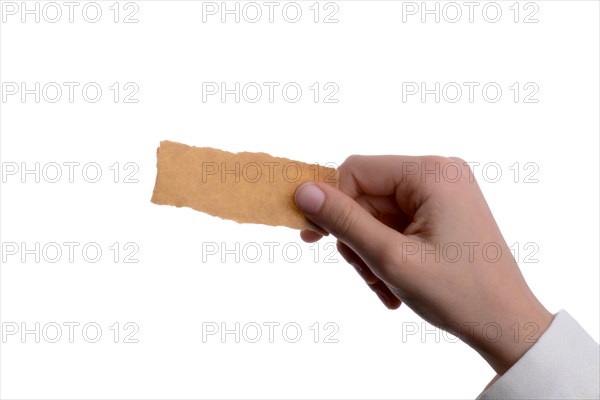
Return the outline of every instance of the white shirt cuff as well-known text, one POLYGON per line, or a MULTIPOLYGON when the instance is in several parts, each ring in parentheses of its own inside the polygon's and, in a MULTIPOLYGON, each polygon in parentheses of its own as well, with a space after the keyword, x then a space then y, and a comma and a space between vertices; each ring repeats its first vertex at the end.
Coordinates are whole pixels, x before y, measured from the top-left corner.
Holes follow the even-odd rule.
POLYGON ((477 400, 501 399, 505 400, 538 399, 600 399, 600 347, 586 331, 565 311, 561 310, 555 316, 551 324, 534 345, 503 375, 495 377, 485 390, 478 396, 477 400))

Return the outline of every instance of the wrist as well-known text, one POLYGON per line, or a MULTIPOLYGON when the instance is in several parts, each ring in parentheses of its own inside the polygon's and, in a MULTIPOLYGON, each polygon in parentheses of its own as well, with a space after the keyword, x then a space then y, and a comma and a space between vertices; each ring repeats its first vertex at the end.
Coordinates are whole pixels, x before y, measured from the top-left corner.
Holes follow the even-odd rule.
POLYGON ((548 328, 552 322, 554 316, 539 303, 533 309, 518 314, 514 313, 501 321, 493 323, 489 321, 488 325, 493 324, 494 328, 482 329, 480 337, 475 338, 475 348, 495 371, 498 375, 502 375, 516 363, 538 340, 548 328))

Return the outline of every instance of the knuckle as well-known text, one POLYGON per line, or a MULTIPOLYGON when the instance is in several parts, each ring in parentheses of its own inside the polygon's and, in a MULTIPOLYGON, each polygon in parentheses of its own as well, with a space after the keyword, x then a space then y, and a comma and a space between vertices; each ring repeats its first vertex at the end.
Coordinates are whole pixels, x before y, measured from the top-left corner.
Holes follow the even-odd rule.
POLYGON ((463 159, 459 157, 449 157, 450 163, 456 166, 464 173, 470 171, 470 167, 468 163, 463 159))
POLYGON ((472 180, 472 172, 468 163, 464 159, 457 157, 427 156, 423 158, 422 165, 425 183, 434 185, 436 189, 445 190, 452 187, 460 186, 466 182, 472 180))
POLYGON ((426 166, 430 167, 442 165, 446 163, 448 159, 442 156, 430 155, 432 156, 425 156, 423 160, 423 162, 426 166))
POLYGON ((448 170, 447 175, 450 175, 449 180, 454 182, 457 181, 463 181, 465 177, 469 176, 470 168, 467 162, 461 158, 457 157, 449 157, 447 165, 449 167, 448 170))
POLYGON ((351 169, 353 165, 357 164, 360 160, 363 157, 359 155, 350 155, 350 156, 346 158, 344 162, 340 165, 339 170, 351 169))
POLYGON ((459 157, 450 157, 449 159, 456 163, 460 164, 461 165, 467 165, 466 161, 463 159, 459 157))

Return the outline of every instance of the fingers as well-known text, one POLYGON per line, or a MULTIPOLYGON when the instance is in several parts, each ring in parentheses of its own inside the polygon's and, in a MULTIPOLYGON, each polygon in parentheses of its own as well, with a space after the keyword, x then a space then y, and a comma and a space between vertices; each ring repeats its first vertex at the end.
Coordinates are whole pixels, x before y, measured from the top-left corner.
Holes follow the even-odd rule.
POLYGON ((392 263, 390 256, 401 248, 400 244, 409 240, 400 233, 380 222, 355 201, 342 192, 326 184, 318 182, 309 182, 302 185, 296 190, 295 197, 296 205, 310 220, 330 233, 357 253, 365 262, 373 267, 373 273, 380 278, 389 274, 386 270, 390 268, 392 263))
POLYGON ((376 217, 380 215, 387 214, 396 214, 401 212, 401 211, 396 202, 394 196, 374 196, 365 194, 361 194, 356 197, 352 198, 357 202, 364 208, 372 215, 376 217))
POLYGON ((405 156, 350 156, 339 168, 339 189, 353 198, 365 194, 371 196, 388 196, 392 198, 400 209, 411 217, 431 193, 431 185, 425 184, 428 177, 430 181, 436 177, 431 171, 441 168, 443 163, 449 160, 442 157, 427 156, 423 157, 405 156))
MULTIPOLYGON (((390 197, 362 195, 354 199, 359 204, 372 215, 380 221, 392 228, 400 232, 404 231, 411 221, 410 217, 409 217, 400 211, 394 199, 390 197)), ((312 230, 301 230, 300 235, 301 239, 307 243, 313 243, 321 239, 323 235, 312 230)))
POLYGON ((308 230, 301 230, 300 235, 302 240, 308 243, 312 243, 317 241, 324 237, 320 234, 316 232, 308 230))
POLYGON ((399 308, 402 303, 390 290, 388 286, 381 280, 374 284, 369 286, 376 294, 385 306, 389 309, 394 310, 399 308))
POLYGON ((368 285, 372 285, 381 280, 376 276, 373 273, 360 257, 351 249, 346 245, 343 242, 337 241, 337 248, 340 254, 347 262, 355 268, 358 273, 368 285))
POLYGON ((363 260, 351 249, 342 242, 338 241, 337 246, 339 252, 346 261, 355 268, 358 273, 364 280, 370 288, 374 291, 385 306, 390 309, 396 309, 401 305, 401 301, 394 295, 384 282, 377 278, 363 260))

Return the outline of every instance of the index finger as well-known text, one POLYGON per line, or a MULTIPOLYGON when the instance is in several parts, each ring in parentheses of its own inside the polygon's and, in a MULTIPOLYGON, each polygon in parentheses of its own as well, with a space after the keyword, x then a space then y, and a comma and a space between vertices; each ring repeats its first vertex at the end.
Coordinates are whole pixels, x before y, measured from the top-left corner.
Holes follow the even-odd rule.
POLYGON ((412 216, 431 194, 431 185, 428 185, 423 177, 423 169, 435 168, 435 164, 447 160, 443 157, 427 156, 400 156, 394 155, 372 156, 359 156, 355 155, 349 157, 339 168, 339 189, 354 199, 362 195, 372 196, 393 196, 402 211, 412 216))

